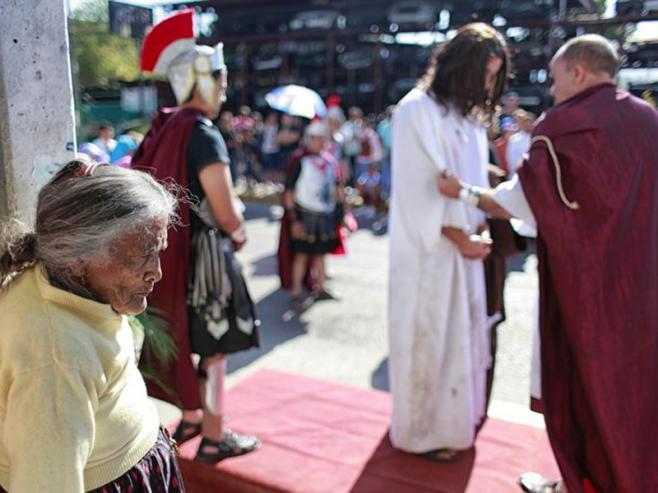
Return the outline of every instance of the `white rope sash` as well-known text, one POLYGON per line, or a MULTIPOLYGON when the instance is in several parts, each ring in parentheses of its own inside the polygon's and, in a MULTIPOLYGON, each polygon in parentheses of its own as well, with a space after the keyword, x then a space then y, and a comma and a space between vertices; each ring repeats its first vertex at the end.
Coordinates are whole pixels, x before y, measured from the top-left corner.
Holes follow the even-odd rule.
POLYGON ((542 142, 546 144, 556 172, 556 184, 558 193, 561 200, 565 206, 572 210, 580 209, 579 203, 575 201, 571 201, 567 198, 563 188, 561 167, 556 153, 551 140, 546 135, 539 135, 531 138, 531 146, 536 142, 542 142))

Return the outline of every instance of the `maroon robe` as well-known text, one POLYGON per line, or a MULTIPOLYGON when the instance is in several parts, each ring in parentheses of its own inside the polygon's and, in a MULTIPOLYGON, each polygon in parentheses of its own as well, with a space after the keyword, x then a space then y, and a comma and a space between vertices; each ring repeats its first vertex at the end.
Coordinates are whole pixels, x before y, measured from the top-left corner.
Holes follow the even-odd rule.
MULTIPOLYGON (((168 248, 160 254, 162 279, 157 283, 148 299, 149 305, 163 312, 176 343, 177 353, 175 361, 168 368, 164 368, 156 362, 149 362, 158 368, 160 378, 169 389, 164 388, 151 380, 148 383, 149 394, 189 409, 197 409, 201 408, 197 374, 192 362, 188 329, 188 318, 186 300, 186 281, 190 255, 191 232, 190 227, 190 208, 184 200, 179 202, 180 226, 168 230, 168 248)), ((189 183, 187 164, 187 147, 194 123, 206 117, 200 112, 192 109, 162 108, 153 120, 152 126, 134 156, 132 162, 133 168, 148 172, 159 180, 173 181, 187 190, 189 183)), ((145 357, 149 357, 148 347, 145 347, 145 357)))
MULTIPOLYGON (((279 243, 277 251, 277 262, 281 288, 288 290, 292 289, 292 271, 293 255, 290 231, 290 216, 285 207, 283 196, 286 192, 284 191, 281 199, 284 212, 282 217, 279 238, 279 243)), ((293 152, 284 168, 285 178, 283 183, 287 182, 289 174, 296 163, 301 159, 304 154, 303 148, 299 148, 293 152)), ((308 267, 305 275, 304 286, 309 290, 313 289, 315 282, 311 269, 308 267)))
POLYGON ((547 430, 569 493, 593 492, 620 493, 658 491, 658 389, 655 379, 658 374, 658 113, 648 104, 606 83, 587 90, 548 111, 538 123, 533 134, 550 137, 560 160, 565 197, 580 204, 578 211, 567 208, 560 199, 556 187, 556 174, 545 143, 533 143, 527 161, 518 173, 528 201, 537 220, 540 287, 540 321, 542 372, 542 391, 547 430))

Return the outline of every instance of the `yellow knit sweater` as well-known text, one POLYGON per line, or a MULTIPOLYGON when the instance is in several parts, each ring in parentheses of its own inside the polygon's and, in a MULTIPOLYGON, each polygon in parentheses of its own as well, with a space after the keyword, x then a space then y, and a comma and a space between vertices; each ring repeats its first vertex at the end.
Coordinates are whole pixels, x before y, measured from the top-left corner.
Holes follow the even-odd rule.
POLYGON ((155 406, 148 400, 143 380, 136 366, 132 332, 126 317, 116 314, 111 307, 71 294, 50 285, 40 266, 22 273, 0 292, 0 485, 10 493, 50 492, 57 493, 77 493, 97 488, 121 476, 139 461, 156 442, 160 421, 155 406))

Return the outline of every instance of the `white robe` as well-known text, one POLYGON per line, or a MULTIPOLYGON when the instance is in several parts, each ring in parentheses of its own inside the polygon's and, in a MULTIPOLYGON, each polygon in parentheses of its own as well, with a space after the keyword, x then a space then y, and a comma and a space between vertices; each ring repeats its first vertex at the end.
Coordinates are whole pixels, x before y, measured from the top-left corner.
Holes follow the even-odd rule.
POLYGON ((417 453, 440 448, 466 449, 473 444, 476 426, 485 413, 485 377, 490 361, 483 262, 466 260, 450 240, 440 233, 443 226, 457 227, 472 235, 485 220, 483 213, 458 201, 441 197, 436 188, 436 178, 440 170, 447 169, 471 184, 488 187, 487 165, 488 151, 485 129, 458 114, 440 106, 424 92, 414 88, 399 104, 394 114, 392 156, 392 189, 390 220, 389 340, 390 346, 389 370, 393 405, 391 440, 396 448, 417 453))

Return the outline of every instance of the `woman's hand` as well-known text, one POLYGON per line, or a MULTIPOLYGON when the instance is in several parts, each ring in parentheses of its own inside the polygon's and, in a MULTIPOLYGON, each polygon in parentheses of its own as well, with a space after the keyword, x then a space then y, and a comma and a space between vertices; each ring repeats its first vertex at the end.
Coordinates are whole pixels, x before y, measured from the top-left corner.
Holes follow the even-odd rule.
POLYGON ((453 198, 459 198, 459 193, 462 187, 461 183, 456 177, 452 175, 446 170, 440 172, 436 180, 437 189, 439 193, 445 196, 453 198))

